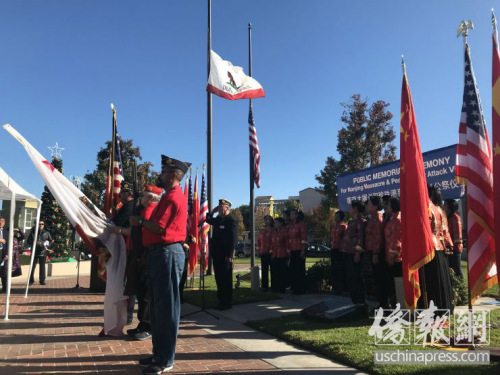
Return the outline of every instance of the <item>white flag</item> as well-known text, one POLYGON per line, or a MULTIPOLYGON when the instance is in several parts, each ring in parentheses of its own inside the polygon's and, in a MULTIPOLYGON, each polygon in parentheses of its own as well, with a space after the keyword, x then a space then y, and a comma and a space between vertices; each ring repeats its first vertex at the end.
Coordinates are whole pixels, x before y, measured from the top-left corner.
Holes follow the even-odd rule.
POLYGON ((220 97, 230 100, 259 98, 266 96, 260 83, 251 77, 247 76, 243 71, 243 68, 237 66, 233 66, 231 62, 224 60, 212 50, 210 53, 211 58, 209 79, 207 87, 207 91, 212 93, 220 97))
POLYGON ((123 295, 124 287, 124 278, 126 262, 126 247, 123 237, 105 230, 107 226, 104 214, 88 200, 84 194, 56 169, 19 133, 10 125, 3 125, 6 130, 23 145, 29 156, 49 190, 55 198, 70 222, 83 240, 93 253, 97 255, 96 245, 99 241, 110 251, 111 257, 106 264, 106 287, 104 307, 104 332, 114 335, 122 334, 122 330, 126 322, 126 301, 127 297, 123 295))

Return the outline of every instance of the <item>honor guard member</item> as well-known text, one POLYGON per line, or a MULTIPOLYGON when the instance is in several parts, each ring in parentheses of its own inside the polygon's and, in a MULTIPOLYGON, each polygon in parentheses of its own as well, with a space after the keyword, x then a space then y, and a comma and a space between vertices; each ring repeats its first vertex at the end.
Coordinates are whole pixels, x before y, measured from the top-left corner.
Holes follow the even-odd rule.
POLYGON ((212 226, 213 232, 211 246, 215 276, 217 287, 217 297, 219 302, 218 309, 228 309, 232 307, 232 276, 234 251, 237 244, 238 232, 238 223, 230 213, 231 202, 225 199, 219 199, 219 206, 215 207, 207 216, 206 222, 212 226), (213 215, 218 211, 218 216, 214 218, 213 215))
POLYGON ((347 275, 347 281, 352 301, 355 304, 365 304, 365 293, 363 280, 361 274, 360 259, 361 261, 361 254, 364 250, 364 228, 366 220, 364 219, 363 214, 365 210, 365 206, 361 201, 355 200, 351 202, 349 209, 349 214, 351 218, 345 235, 342 249, 347 275))
POLYGON ((402 277, 402 257, 401 234, 400 200, 396 197, 391 197, 386 207, 386 211, 390 217, 384 229, 385 254, 387 267, 386 278, 386 288, 390 303, 392 308, 396 308, 397 298, 396 300, 395 283, 395 277, 402 277))
POLYGON ((365 252, 362 253, 362 263, 370 268, 370 272, 364 272, 365 282, 370 281, 368 277, 369 273, 373 273, 373 278, 377 288, 377 295, 379 303, 379 307, 384 308, 389 308, 388 294, 386 288, 386 271, 384 255, 384 221, 382 211, 382 202, 380 196, 370 196, 367 203, 367 208, 370 216, 366 223, 364 236, 365 240, 365 252))
POLYGON ((453 251, 449 258, 449 262, 450 266, 454 271, 455 275, 463 279, 463 275, 461 267, 461 257, 463 249, 462 234, 462 224, 461 219, 458 213, 458 203, 453 199, 447 199, 444 204, 444 209, 446 213, 448 220, 449 227, 449 231, 453 245, 453 251))
POLYGON ((272 243, 271 248, 272 256, 271 283, 273 292, 281 293, 285 293, 287 280, 288 238, 288 234, 283 218, 277 218, 274 223, 275 227, 272 237, 272 243))
POLYGON ((134 200, 133 193, 130 186, 126 181, 122 181, 121 185, 121 189, 119 194, 119 198, 121 206, 115 215, 112 220, 115 225, 119 227, 126 228, 130 227, 129 217, 132 216, 134 207, 134 200))
MULTIPOLYGON (((138 306, 137 316, 139 323, 137 327, 132 329, 127 330, 127 334, 136 340, 141 341, 151 338, 150 314, 147 300, 148 292, 148 281, 146 265, 146 249, 143 243, 143 235, 145 228, 135 227, 139 231, 132 233, 132 228, 124 228, 116 226, 114 227, 109 227, 109 231, 127 236, 132 236, 132 241, 133 245, 132 252, 127 261, 125 290, 124 295, 136 295, 138 306), (138 238, 133 237, 138 235, 138 238)), ((140 198, 140 216, 146 220, 150 219, 152 213, 159 201, 163 190, 159 187, 145 183, 140 198)))
POLYGON ((271 246, 272 236, 274 232, 274 219, 269 215, 264 216, 265 229, 259 231, 258 242, 259 252, 261 260, 262 272, 262 276, 261 287, 262 291, 269 291, 269 271, 271 267, 272 254, 271 253, 271 246))
POLYGON ((291 225, 290 223, 288 233, 289 237, 290 259, 290 284, 293 294, 301 294, 305 292, 306 253, 307 241, 307 228, 305 223, 303 220, 304 216, 302 212, 292 208, 290 212, 291 225))
POLYGON ((335 294, 340 295, 346 287, 346 274, 340 249, 342 245, 343 239, 347 229, 347 226, 344 221, 345 219, 345 214, 342 210, 335 213, 335 221, 331 233, 331 257, 333 288, 335 294))
POLYGON ((132 216, 129 223, 133 226, 141 226, 145 229, 143 235, 143 244, 148 247, 147 268, 149 283, 149 297, 153 351, 153 355, 139 360, 139 365, 146 367, 142 374, 159 374, 173 368, 175 349, 180 317, 180 296, 179 287, 185 260, 185 255, 182 245, 186 238, 187 206, 187 200, 181 188, 180 184, 190 164, 162 155, 162 168, 158 184, 166 191, 153 211, 149 220, 139 216, 132 216))
POLYGON ((427 290, 428 302, 433 301, 435 306, 440 309, 453 311, 453 293, 451 283, 447 256, 446 251, 445 233, 448 231, 444 224, 447 223, 446 216, 440 207, 442 203, 442 197, 438 188, 434 186, 428 186, 428 190, 430 202, 429 213, 432 234, 435 250, 435 254, 433 259, 422 268, 424 268, 427 290))

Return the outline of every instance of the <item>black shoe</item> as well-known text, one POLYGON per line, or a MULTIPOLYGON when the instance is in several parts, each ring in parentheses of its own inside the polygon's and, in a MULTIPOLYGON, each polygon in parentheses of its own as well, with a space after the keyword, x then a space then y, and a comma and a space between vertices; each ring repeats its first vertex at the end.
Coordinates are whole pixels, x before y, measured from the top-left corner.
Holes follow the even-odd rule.
POLYGON ((143 358, 138 361, 140 366, 146 367, 150 366, 154 364, 153 357, 154 356, 151 356, 143 358))
POLYGON ((156 374, 160 374, 164 372, 167 372, 173 369, 173 365, 169 366, 161 366, 154 364, 153 365, 146 367, 148 368, 143 369, 142 373, 143 375, 147 375, 152 374, 150 375, 156 374))
POLYGON ((45 281, 39 283, 42 285, 46 285, 45 281))
POLYGON ((131 337, 132 337, 136 334, 141 332, 139 330, 138 328, 133 328, 135 329, 128 329, 127 331, 127 335, 131 337))
POLYGON ((141 341, 149 339, 152 337, 151 333, 147 331, 143 331, 145 332, 139 332, 133 335, 132 337, 136 340, 141 341))
POLYGON ((29 284, 30 286, 34 284, 34 281, 30 281, 29 284))

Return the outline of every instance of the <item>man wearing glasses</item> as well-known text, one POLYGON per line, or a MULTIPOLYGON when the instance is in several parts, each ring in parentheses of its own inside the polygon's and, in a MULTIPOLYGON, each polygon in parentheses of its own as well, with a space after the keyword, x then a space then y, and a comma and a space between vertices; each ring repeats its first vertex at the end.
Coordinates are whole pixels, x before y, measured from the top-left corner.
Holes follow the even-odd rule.
MULTIPOLYGON (((29 282, 31 286, 34 282, 34 275, 36 267, 38 261, 40 267, 39 270, 39 281, 41 285, 46 285, 45 280, 46 276, 45 269, 46 258, 49 252, 52 252, 48 248, 50 244, 54 242, 52 238, 50 233, 45 229, 45 225, 44 220, 40 220, 39 223, 38 233, 38 237, 36 241, 35 256, 29 282)), ((28 244, 31 248, 34 242, 35 230, 35 225, 31 229, 30 234, 28 238, 28 244)))

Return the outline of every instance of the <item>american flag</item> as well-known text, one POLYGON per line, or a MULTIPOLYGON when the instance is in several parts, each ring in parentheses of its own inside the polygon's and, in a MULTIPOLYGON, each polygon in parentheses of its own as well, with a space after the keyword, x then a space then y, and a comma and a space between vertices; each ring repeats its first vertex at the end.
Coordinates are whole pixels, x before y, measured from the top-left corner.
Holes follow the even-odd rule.
POLYGON ((123 179, 123 167, 121 155, 120 140, 117 132, 116 113, 114 106, 112 106, 113 115, 112 126, 112 138, 108 169, 107 182, 104 201, 104 212, 108 218, 113 216, 120 202, 119 195, 121 188, 121 182, 123 179))
POLYGON ((490 144, 471 61, 469 45, 465 43, 464 84, 463 103, 459 129, 459 141, 457 147, 456 174, 458 181, 467 185, 467 207, 469 287, 472 304, 487 289, 496 282, 495 250, 494 231, 492 157, 490 144))
POLYGON ((207 269, 208 265, 209 247, 208 240, 208 236, 210 228, 210 225, 205 221, 207 216, 208 210, 208 205, 206 189, 205 180, 205 173, 203 170, 202 179, 202 189, 201 193, 200 204, 199 223, 203 223, 200 229, 200 233, 199 237, 200 241, 199 247, 200 251, 200 259, 203 254, 205 254, 204 260, 205 270, 207 269))
MULTIPOLYGON (((492 13, 493 35, 492 71, 492 118, 493 172, 493 178, 494 196, 499 197, 500 195, 500 53, 498 45, 498 36, 496 19, 492 13)), ((494 199, 494 206, 495 227, 494 231, 496 233, 500 233, 500 199, 494 199)), ((500 264, 500 240, 495 242, 496 254, 496 260, 497 268, 500 264)))
POLYGON ((260 154, 257 136, 256 126, 255 128, 252 109, 252 105, 250 105, 249 116, 249 141, 250 149, 252 153, 252 162, 253 166, 254 178, 255 185, 259 188, 260 186, 260 154))

